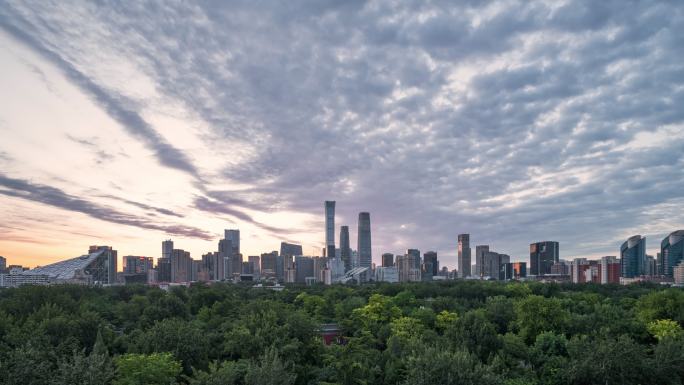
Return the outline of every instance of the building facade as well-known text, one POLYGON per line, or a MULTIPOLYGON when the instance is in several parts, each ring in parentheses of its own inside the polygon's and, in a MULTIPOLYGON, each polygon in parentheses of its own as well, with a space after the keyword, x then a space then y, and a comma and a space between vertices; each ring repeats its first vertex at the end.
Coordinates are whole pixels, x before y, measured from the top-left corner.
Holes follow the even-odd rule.
POLYGON ((679 265, 684 259, 684 230, 678 230, 673 232, 663 239, 661 243, 660 255, 659 262, 661 274, 669 277, 673 277, 673 267, 679 265))
POLYGON ((620 246, 621 273, 622 278, 634 278, 644 275, 646 271, 646 239, 640 235, 636 235, 631 237, 620 246))
POLYGON ((603 256, 600 261, 600 284, 618 284, 620 281, 620 275, 621 271, 619 259, 615 256, 603 256))
POLYGON ((137 274, 146 273, 153 268, 153 257, 135 256, 123 256, 123 274, 137 274))
POLYGON ((457 262, 458 266, 458 270, 457 270, 459 278, 465 278, 471 276, 471 251, 469 239, 469 234, 458 234, 458 257, 457 262))
POLYGON ((475 261, 476 277, 484 277, 483 269, 484 263, 484 254, 489 251, 489 245, 477 245, 475 248, 475 261))
POLYGON ((368 212, 360 212, 358 219, 357 247, 359 258, 359 267, 363 267, 370 268, 372 264, 371 228, 370 215, 368 212))
POLYGON ((501 279, 501 266, 510 262, 510 257, 507 255, 488 250, 482 253, 481 265, 480 272, 481 277, 490 279, 497 280, 501 279))
POLYGON ((439 276, 439 262, 437 256, 437 252, 433 251, 429 251, 423 254, 422 273, 424 280, 431 280, 435 276, 439 276))
POLYGON ((407 254, 396 257, 396 265, 398 272, 398 278, 399 282, 414 282, 422 280, 421 273, 421 269, 416 267, 416 265, 420 265, 419 261, 416 262, 417 259, 415 254, 407 254))
POLYGON ((299 256, 303 255, 303 250, 301 245, 284 242, 281 242, 280 251, 280 255, 285 256, 291 256, 289 257, 299 256))
POLYGON ((394 266, 394 254, 390 253, 383 253, 382 256, 382 267, 390 267, 394 266))
POLYGON ((351 270, 352 266, 351 249, 350 245, 349 230, 349 226, 341 226, 340 231, 340 257, 344 264, 345 271, 351 270))
POLYGON ((390 282, 394 283, 399 282, 399 277, 397 268, 393 266, 384 266, 382 267, 377 267, 375 271, 376 281, 381 282, 390 282))
POLYGON ((527 266, 526 262, 513 262, 512 264, 511 262, 513 273, 513 279, 517 279, 526 278, 527 276, 527 266))
POLYGON ((529 275, 542 276, 551 274, 551 267, 559 261, 559 243, 555 241, 544 241, 530 244, 530 258, 529 275))
POLYGON ((326 252, 325 256, 331 257, 335 257, 335 240, 334 236, 335 222, 335 201, 325 201, 324 207, 325 209, 325 238, 326 252))
POLYGON ((192 264, 192 260, 190 256, 190 253, 181 249, 173 249, 171 255, 170 261, 171 267, 171 282, 180 283, 187 282, 191 281, 192 264))

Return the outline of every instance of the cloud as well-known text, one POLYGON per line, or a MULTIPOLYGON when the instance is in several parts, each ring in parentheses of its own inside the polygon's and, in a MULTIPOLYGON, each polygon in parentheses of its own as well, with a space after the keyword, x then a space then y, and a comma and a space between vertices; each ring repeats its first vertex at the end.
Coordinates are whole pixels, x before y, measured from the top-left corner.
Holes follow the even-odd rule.
POLYGON ((198 171, 186 155, 165 140, 140 116, 131 100, 120 94, 101 86, 71 63, 63 58, 58 52, 50 49, 29 33, 32 27, 19 16, 9 18, 5 14, 0 20, 0 27, 17 40, 30 47, 62 71, 71 82, 79 87, 107 112, 113 119, 117 121, 133 136, 138 139, 151 150, 162 165, 188 173, 199 179, 198 171))
POLYGON ((0 174, 0 194, 40 203, 70 211, 83 213, 93 218, 113 223, 137 227, 143 229, 160 231, 171 235, 208 240, 215 239, 211 234, 198 228, 176 224, 156 223, 141 217, 129 214, 70 195, 57 188, 33 183, 22 179, 11 178, 0 174))
POLYGON ((684 223, 681 212, 661 214, 681 197, 684 186, 682 149, 684 142, 684 68, 682 61, 684 6, 677 2, 569 1, 560 3, 538 1, 446 2, 263 3, 259 2, 164 3, 156 5, 103 3, 87 6, 76 3, 11 2, 1 13, 0 25, 53 62, 157 154, 160 163, 196 175, 211 175, 196 183, 203 195, 187 192, 188 209, 229 216, 238 222, 253 223, 275 238, 292 229, 278 229, 255 221, 252 212, 294 211, 320 215, 321 224, 304 230, 322 232, 322 200, 337 199, 338 222, 354 230, 358 211, 372 212, 374 254, 413 247, 438 250, 453 266, 458 232, 470 232, 474 243, 490 243, 498 250, 524 260, 529 243, 546 239, 560 240, 562 256, 614 254, 619 242, 642 226, 656 240, 684 223), (203 147, 182 153, 163 140, 142 117, 153 112, 148 105, 169 102, 185 107, 189 126, 208 127, 201 135, 203 147), (151 96, 142 103, 124 87, 104 88, 94 74, 101 65, 91 59, 93 46, 104 55, 116 56, 149 77, 161 99, 151 96), (207 172, 189 160, 204 156, 217 171, 207 172), (644 137, 652 138, 654 145, 641 146, 644 137))
POLYGON ((199 196, 194 199, 193 207, 199 210, 216 215, 221 214, 230 216, 244 223, 250 223, 276 236, 292 234, 293 233, 301 232, 301 229, 283 229, 265 224, 255 220, 248 214, 238 209, 230 207, 230 202, 223 202, 206 198, 207 197, 199 196))
POLYGON ((168 209, 153 206, 143 203, 134 201, 111 195, 98 195, 101 197, 116 200, 148 211, 152 211, 158 213, 170 216, 178 217, 179 218, 183 218, 183 215, 180 214, 168 209))

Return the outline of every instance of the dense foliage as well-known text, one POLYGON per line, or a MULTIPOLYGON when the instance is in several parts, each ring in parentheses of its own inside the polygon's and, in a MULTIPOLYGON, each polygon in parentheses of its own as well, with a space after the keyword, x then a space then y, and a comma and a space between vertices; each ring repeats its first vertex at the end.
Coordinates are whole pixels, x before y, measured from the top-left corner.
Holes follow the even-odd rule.
POLYGON ((174 288, 169 291, 139 286, 92 288, 74 286, 28 287, 0 291, 0 381, 9 384, 212 384, 280 385, 307 384, 682 384, 684 380, 684 290, 651 285, 613 286, 459 281, 412 284, 389 284, 354 287, 340 286, 289 287, 280 292, 264 288, 221 284, 174 288), (317 331, 322 323, 338 323, 344 337, 342 344, 324 345, 317 331))

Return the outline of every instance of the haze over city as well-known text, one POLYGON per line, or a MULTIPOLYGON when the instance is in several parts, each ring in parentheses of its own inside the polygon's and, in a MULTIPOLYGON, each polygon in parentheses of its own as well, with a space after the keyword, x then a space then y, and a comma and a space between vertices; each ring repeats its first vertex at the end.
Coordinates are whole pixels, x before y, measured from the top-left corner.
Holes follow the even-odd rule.
POLYGON ((0 2, 0 254, 28 267, 82 255, 90 244, 112 244, 121 253, 159 257, 161 240, 169 238, 196 257, 215 248, 225 228, 240 228, 243 254, 255 255, 278 248, 282 240, 304 245, 304 254, 318 255, 325 246, 323 200, 337 201, 335 225, 348 225, 355 244, 358 212, 371 212, 373 262, 384 252, 400 253, 409 248, 437 251, 443 264, 455 268, 458 233, 471 233, 471 245, 487 244, 519 261, 528 260, 530 242, 558 240, 562 258, 616 255, 622 242, 636 233, 646 237, 648 253, 655 255, 661 239, 684 224, 684 63, 684 14, 682 7, 662 2, 589 1, 428 4, 405 2, 241 3, 159 4, 4 1, 0 2))

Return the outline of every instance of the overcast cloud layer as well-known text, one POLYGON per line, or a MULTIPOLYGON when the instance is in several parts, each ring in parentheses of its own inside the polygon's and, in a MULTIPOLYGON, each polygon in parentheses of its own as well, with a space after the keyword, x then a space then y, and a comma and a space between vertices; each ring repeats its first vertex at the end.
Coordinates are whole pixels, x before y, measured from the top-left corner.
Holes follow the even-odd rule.
MULTIPOLYGON (((235 226, 261 233, 248 254, 271 250, 282 240, 300 241, 319 248, 323 242, 323 200, 337 200, 339 225, 346 224, 355 230, 358 211, 371 211, 374 260, 384 251, 399 253, 409 247, 437 250, 454 267, 457 233, 470 232, 473 244, 486 244, 524 261, 530 241, 560 240, 562 257, 616 255, 620 243, 632 234, 645 234, 653 251, 667 233, 684 227, 684 4, 679 1, 584 1, 554 2, 530 1, 473 2, 350 1, 272 2, 97 2, 0 1, 0 30, 9 45, 35 53, 27 62, 50 88, 53 79, 38 68, 52 68, 146 151, 146 161, 168 171, 163 177, 184 179, 186 189, 137 192, 171 196, 142 202, 124 186, 103 190, 79 178, 80 191, 62 191, 75 174, 53 175, 16 166, 32 155, 0 141, 0 195, 41 205, 46 204, 94 216, 102 214, 119 225, 139 227, 154 251, 164 234, 205 240, 222 229, 191 216, 213 215, 235 226), (106 205, 101 199, 127 204, 125 213, 106 205)), ((77 146, 95 173, 99 165, 132 155, 126 147, 111 153, 111 140, 95 127, 87 140, 65 129, 62 136, 77 146)), ((11 111, 0 104, 0 133, 10 136, 26 129, 12 124, 11 111)), ((195 257, 214 246, 192 250, 195 257)))

